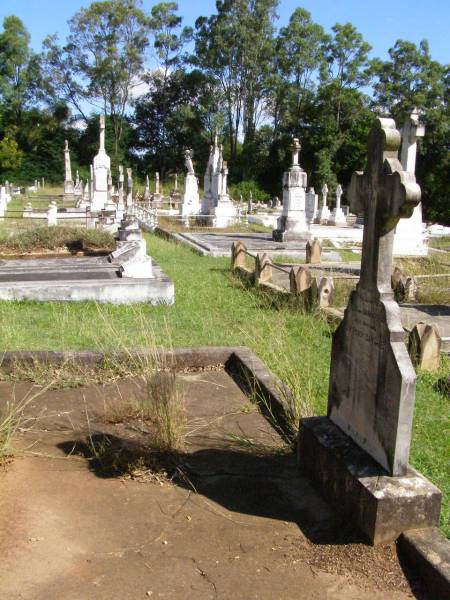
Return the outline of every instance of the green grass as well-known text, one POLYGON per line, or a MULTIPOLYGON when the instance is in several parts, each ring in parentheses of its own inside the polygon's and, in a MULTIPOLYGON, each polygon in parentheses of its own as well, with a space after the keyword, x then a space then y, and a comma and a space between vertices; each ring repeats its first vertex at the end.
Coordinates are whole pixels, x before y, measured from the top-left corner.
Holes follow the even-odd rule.
MULTIPOLYGON (((319 314, 303 314, 288 302, 278 302, 260 292, 248 288, 230 273, 228 258, 201 257, 182 246, 168 242, 156 236, 147 235, 149 252, 175 282, 176 303, 173 307, 125 306, 97 305, 93 303, 73 303, 0 302, 0 346, 6 350, 45 350, 118 349, 125 341, 128 348, 145 346, 148 341, 143 322, 151 329, 157 344, 175 346, 222 345, 246 345, 253 349, 280 378, 293 388, 301 406, 316 414, 324 414, 326 409, 331 343, 331 328, 319 314)), ((442 515, 442 528, 450 536, 450 475, 448 471, 448 401, 433 389, 439 375, 419 374, 412 454, 412 464, 438 485, 444 493, 444 507, 442 515)), ((445 359, 441 375, 450 371, 450 361, 445 359)))
POLYGON ((38 193, 27 193, 23 195, 13 197, 7 207, 7 215, 16 216, 16 211, 22 212, 27 204, 31 202, 33 209, 46 211, 49 205, 52 200, 56 201, 58 207, 74 207, 76 203, 76 200, 66 201, 68 200, 63 201, 61 197, 53 191, 47 191, 45 190, 38 193))

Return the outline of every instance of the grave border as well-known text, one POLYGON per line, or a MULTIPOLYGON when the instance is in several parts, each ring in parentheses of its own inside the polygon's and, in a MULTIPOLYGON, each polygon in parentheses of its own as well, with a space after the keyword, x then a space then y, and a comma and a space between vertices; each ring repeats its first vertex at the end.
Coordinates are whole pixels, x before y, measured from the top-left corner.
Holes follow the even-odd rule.
MULTIPOLYGON (((271 372, 265 364, 250 348, 243 346, 202 346, 200 347, 181 347, 170 350, 161 350, 162 356, 173 360, 173 366, 176 370, 202 368, 223 365, 225 371, 239 386, 246 393, 256 393, 262 409, 266 409, 278 421, 275 425, 286 440, 292 440, 294 435, 286 415, 284 398, 291 392, 279 378, 271 372)), ((438 600, 450 597, 450 540, 446 539, 436 526, 401 533, 398 539, 398 548, 400 560, 404 560, 410 569, 419 574, 421 582, 438 600)), ((125 357, 129 357, 129 353, 122 352, 76 351, 5 351, 0 356, 0 366, 4 368, 13 367, 18 360, 27 363, 61 364, 67 362, 87 366, 97 366, 107 359, 125 357)), ((151 350, 135 349, 134 356, 154 355, 151 350)), ((321 420, 327 417, 313 417, 312 420, 321 420)))

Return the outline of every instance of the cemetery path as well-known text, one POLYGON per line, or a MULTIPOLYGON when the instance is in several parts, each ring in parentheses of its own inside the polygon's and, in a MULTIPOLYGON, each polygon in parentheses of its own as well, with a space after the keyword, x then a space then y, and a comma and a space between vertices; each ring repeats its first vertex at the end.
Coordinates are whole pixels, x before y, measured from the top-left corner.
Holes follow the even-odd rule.
MULTIPOLYGON (((139 393, 137 381, 125 380, 105 386, 47 391, 27 407, 28 416, 41 415, 31 430, 23 430, 20 439, 21 453, 0 477, 0 550, 2 557, 0 597, 10 600, 136 600, 140 598, 188 599, 287 600, 405 600, 413 597, 396 555, 395 544, 374 549, 363 544, 299 474, 295 461, 271 427, 224 371, 181 374, 180 378, 189 417, 187 451, 176 456, 173 478, 143 470, 132 477, 105 468, 88 449, 88 439, 109 439, 112 448, 136 448, 150 436, 116 419, 105 419, 117 402, 139 393)), ((5 400, 13 387, 8 383, 0 383, 0 398, 5 400)), ((31 387, 27 384, 16 385, 17 397, 31 387)))

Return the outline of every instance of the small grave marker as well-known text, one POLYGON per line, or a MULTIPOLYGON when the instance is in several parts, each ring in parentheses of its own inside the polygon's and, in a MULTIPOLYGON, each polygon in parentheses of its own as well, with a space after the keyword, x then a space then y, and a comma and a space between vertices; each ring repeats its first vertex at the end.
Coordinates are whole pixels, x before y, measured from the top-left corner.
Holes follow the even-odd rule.
POLYGON ((425 371, 433 372, 439 370, 440 366, 440 361, 441 339, 439 332, 436 326, 432 324, 418 323, 411 331, 409 337, 409 344, 408 348, 411 359, 416 368, 425 371))

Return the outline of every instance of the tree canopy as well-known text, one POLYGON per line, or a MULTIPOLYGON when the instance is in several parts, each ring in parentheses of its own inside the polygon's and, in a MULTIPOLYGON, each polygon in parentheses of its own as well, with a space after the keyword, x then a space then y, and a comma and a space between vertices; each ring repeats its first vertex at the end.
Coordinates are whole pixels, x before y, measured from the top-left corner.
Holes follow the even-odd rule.
POLYGON ((418 150, 417 176, 423 190, 425 217, 450 223, 450 115, 448 106, 450 69, 432 58, 427 41, 397 40, 384 60, 372 57, 371 47, 352 23, 337 23, 327 32, 305 8, 297 7, 283 27, 278 20, 279 0, 217 0, 214 14, 198 16, 193 27, 185 26, 176 2, 159 2, 150 7, 140 0, 101 0, 80 9, 69 21, 69 34, 62 44, 55 33, 49 32, 39 53, 32 52, 29 34, 21 20, 13 15, 5 17, 0 35, 0 177, 23 181, 43 176, 49 181, 62 180, 64 138, 69 140, 75 168, 86 175, 98 142, 98 113, 107 115, 107 142, 114 166, 129 164, 141 176, 158 169, 164 178, 184 169, 183 155, 186 148, 192 148, 197 172, 204 170, 210 142, 217 131, 224 143, 224 153, 230 167, 230 181, 244 189, 252 185, 256 194, 280 194, 282 171, 289 165, 289 144, 294 135, 302 142, 301 163, 308 173, 310 184, 319 189, 326 181, 331 191, 338 182, 345 186, 354 170, 364 168, 366 138, 374 116, 392 114, 399 128, 412 109, 419 108, 427 130, 418 150))

